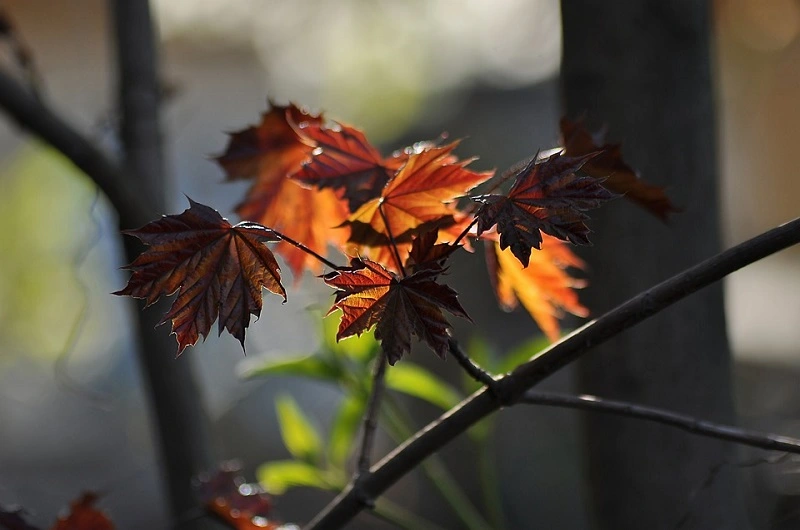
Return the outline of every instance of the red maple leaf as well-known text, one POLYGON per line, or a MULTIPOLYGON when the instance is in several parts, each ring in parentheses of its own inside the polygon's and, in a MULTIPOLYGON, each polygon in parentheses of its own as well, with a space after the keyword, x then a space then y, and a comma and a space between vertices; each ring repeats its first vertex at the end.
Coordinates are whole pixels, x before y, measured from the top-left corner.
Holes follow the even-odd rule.
POLYGON ((138 229, 124 232, 137 238, 150 247, 125 268, 133 271, 127 287, 114 293, 145 299, 148 306, 160 298, 177 292, 177 296, 161 323, 171 321, 179 346, 178 354, 198 341, 200 336, 206 337, 214 321, 219 317, 219 334, 225 328, 244 345, 245 330, 249 324, 251 314, 259 317, 262 306, 262 287, 287 299, 280 281, 279 267, 272 253, 263 243, 279 240, 272 231, 254 223, 244 222, 233 226, 214 209, 190 200, 190 208, 178 215, 165 216, 138 229))
POLYGON ((241 474, 241 466, 239 462, 231 461, 222 464, 214 474, 200 476, 197 482, 198 493, 207 510, 236 530, 277 530, 284 528, 281 523, 272 520, 272 502, 270 497, 259 484, 248 483, 241 474))
POLYGON ((94 493, 88 492, 83 494, 80 498, 70 504, 70 513, 65 517, 60 517, 50 530, 114 530, 114 525, 104 513, 93 507, 99 497, 94 493))
POLYGON ((523 265, 527 266, 533 248, 539 249, 542 241, 542 232, 575 244, 588 244, 588 228, 585 223, 588 218, 584 211, 595 207, 615 196, 603 187, 598 179, 577 174, 583 165, 597 154, 592 153, 581 157, 570 157, 556 154, 538 163, 535 156, 518 171, 514 184, 507 195, 484 195, 473 199, 483 204, 476 214, 478 220, 477 230, 479 235, 497 224, 501 249, 510 248, 523 265))
MULTIPOLYGON (((228 179, 256 179, 244 200, 235 210, 242 219, 268 226, 304 244, 319 255, 326 255, 329 244, 339 247, 347 240, 347 230, 336 229, 346 218, 348 213, 346 205, 330 190, 310 190, 288 177, 301 169, 303 162, 309 160, 315 145, 297 135, 296 128, 306 124, 321 124, 322 117, 308 114, 294 104, 285 107, 273 105, 271 110, 264 114, 259 125, 232 134, 225 153, 216 159, 225 171, 228 179)), ((297 280, 306 268, 315 273, 321 270, 321 264, 310 255, 285 242, 280 242, 275 249, 285 260, 297 280)))
POLYGON ((364 203, 380 194, 382 189, 404 163, 407 157, 401 155, 384 158, 377 149, 368 142, 363 132, 351 126, 336 123, 333 127, 326 127, 319 123, 306 122, 296 129, 301 137, 314 147, 311 158, 303 164, 301 169, 292 175, 293 179, 321 189, 332 188, 348 201, 350 210, 354 211, 364 203))
POLYGON ((572 122, 566 118, 561 118, 560 125, 564 155, 578 157, 592 153, 599 153, 580 168, 582 172, 593 177, 603 179, 603 186, 616 193, 622 194, 665 222, 670 214, 681 210, 672 204, 663 187, 650 184, 644 180, 622 159, 620 144, 602 144, 602 140, 594 138, 588 131, 582 121, 572 122))
POLYGON ((410 350, 412 335, 424 341, 440 356, 444 358, 448 348, 448 332, 450 326, 441 310, 444 309, 457 316, 470 319, 457 299, 457 293, 449 287, 436 282, 437 277, 442 273, 442 269, 423 269, 401 279, 380 265, 371 261, 355 259, 347 270, 337 271, 324 276, 325 283, 337 289, 336 296, 331 312, 339 308, 343 314, 337 334, 337 340, 368 331, 372 326, 376 325, 375 337, 379 340, 390 364, 394 363, 410 350))

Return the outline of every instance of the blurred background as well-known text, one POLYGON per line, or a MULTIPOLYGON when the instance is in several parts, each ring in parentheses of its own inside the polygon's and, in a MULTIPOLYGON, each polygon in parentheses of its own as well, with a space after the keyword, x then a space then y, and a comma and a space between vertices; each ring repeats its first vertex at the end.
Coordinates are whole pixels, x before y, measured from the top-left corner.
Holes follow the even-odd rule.
MULTIPOLYGON (((558 80, 561 43, 559 3, 553 0, 368 1, 153 0, 161 41, 162 72, 168 93, 163 115, 169 165, 169 214, 186 208, 185 194, 230 216, 249 184, 222 182, 222 172, 208 157, 223 152, 229 132, 257 122, 268 97, 279 103, 294 101, 360 127, 386 152, 444 132, 461 139, 460 156, 480 155, 477 169, 505 168, 538 150, 557 145, 560 110, 558 80)), ((140 305, 108 294, 124 286, 123 255, 113 212, 88 180, 57 153, 22 133, 4 117, 0 124, 0 502, 24 505, 42 525, 85 488, 102 492, 102 504, 122 529, 166 527, 166 511, 158 481, 158 466, 128 320, 140 305)), ((800 185, 794 166, 800 130, 800 1, 717 0, 714 4, 715 72, 724 243, 727 247, 798 215, 800 185)), ((196 368, 222 457, 241 458, 249 474, 262 462, 287 457, 275 427, 274 396, 289 392, 324 429, 338 396, 331 388, 284 378, 243 382, 237 374, 261 359, 315 351, 318 314, 308 311, 330 303, 330 290, 310 277, 290 288, 288 304, 266 297, 261 319, 248 332, 246 359, 232 336, 211 337, 179 358, 196 368)), ((734 274, 725 281, 728 328, 735 357, 736 404, 742 425, 793 436, 800 436, 800 348, 800 249, 791 249, 734 274)), ((33 55, 46 99, 69 122, 112 152, 117 151, 114 70, 107 5, 102 1, 13 0, 2 3, 33 55)), ((498 470, 504 478, 503 503, 510 528, 523 528, 533 516, 545 527, 587 528, 576 414, 564 410, 527 410, 503 414, 498 425, 498 470)), ((456 327, 460 336, 480 335, 502 351, 540 333, 522 310, 506 316, 496 306, 480 255, 454 268, 451 282, 477 325, 456 327)), ((789 460, 743 469, 753 526, 765 529, 776 504, 794 505, 800 496, 800 467, 789 460)), ((459 523, 436 510, 423 478, 413 475, 391 490, 394 499, 449 528, 459 523)), ((292 491, 277 503, 283 519, 306 521, 329 497, 292 491)), ((457 381, 456 363, 439 361, 420 349, 412 358, 457 381)), ((443 455, 466 482, 470 474, 460 465, 470 449, 456 444, 443 455)), ((544 388, 570 390, 570 373, 548 379, 544 388)), ((2 48, 4 67, 15 68, 8 48, 2 48)), ((789 512, 789 524, 800 523, 800 508, 789 512)), ((420 426, 437 411, 420 409, 420 426)), ((363 528, 374 524, 362 516, 363 528)))

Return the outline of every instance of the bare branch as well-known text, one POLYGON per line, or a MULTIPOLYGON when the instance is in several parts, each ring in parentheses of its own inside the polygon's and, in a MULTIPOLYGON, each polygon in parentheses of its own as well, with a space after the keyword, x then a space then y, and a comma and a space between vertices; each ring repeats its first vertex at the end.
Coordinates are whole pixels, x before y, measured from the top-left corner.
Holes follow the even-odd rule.
POLYGON ((491 374, 486 371, 472 360, 463 350, 455 339, 450 338, 448 342, 449 353, 454 357, 459 364, 465 371, 471 377, 476 381, 490 388, 494 388, 496 381, 491 374))
POLYGON ((543 405, 606 413, 645 420, 675 427, 691 433, 734 442, 762 449, 782 451, 789 453, 800 454, 800 440, 794 438, 771 434, 767 434, 727 425, 720 424, 657 408, 625 402, 609 400, 589 395, 576 396, 554 393, 527 391, 518 402, 537 405, 543 405))
MULTIPOLYGON (((712 257, 643 292, 597 319, 580 328, 498 381, 503 394, 518 399, 530 388, 587 352, 592 348, 706 286, 745 266, 781 250, 800 242, 800 219, 795 219, 712 257)), ((359 483, 360 492, 375 498, 431 454, 440 449, 471 426, 501 407, 501 403, 490 389, 483 388, 456 407, 428 425, 373 467, 370 475, 359 483)), ((318 529, 341 528, 364 508, 354 493, 351 484, 308 524, 308 528, 318 529)))
POLYGON ((367 475, 369 471, 372 448, 374 444, 374 437, 378 424, 378 419, 381 400, 385 387, 385 375, 387 362, 385 354, 381 351, 377 357, 373 375, 372 388, 370 396, 364 416, 362 441, 360 449, 356 474, 357 478, 367 475))
POLYGON ((142 226, 160 214, 156 208, 146 200, 142 190, 133 185, 137 180, 119 165, 37 99, 9 74, 0 69, 0 106, 19 126, 35 135, 59 151, 90 178, 94 181, 108 198, 119 215, 121 225, 128 228, 142 226))

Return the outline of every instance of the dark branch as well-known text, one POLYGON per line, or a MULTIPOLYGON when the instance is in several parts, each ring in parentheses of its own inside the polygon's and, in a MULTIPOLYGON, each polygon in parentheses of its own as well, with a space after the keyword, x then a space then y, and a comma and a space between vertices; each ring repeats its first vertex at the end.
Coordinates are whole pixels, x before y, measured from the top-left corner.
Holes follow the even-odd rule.
POLYGON ((356 478, 362 478, 368 474, 370 465, 372 448, 374 444, 374 438, 377 427, 381 400, 385 387, 386 358, 385 354, 381 351, 377 358, 372 380, 372 388, 364 417, 363 426, 363 435, 359 455, 356 474, 356 478))
POLYGON ((657 408, 630 403, 610 400, 588 395, 575 396, 553 393, 527 391, 518 402, 539 405, 543 405, 607 413, 627 417, 641 419, 675 427, 691 433, 738 443, 767 450, 783 451, 789 453, 800 454, 800 440, 793 438, 771 434, 765 434, 736 427, 720 424, 657 408))
MULTIPOLYGON (((745 266, 781 250, 800 242, 800 219, 796 219, 738 245, 678 274, 631 299, 597 319, 580 328, 497 382, 503 390, 503 394, 518 399, 530 388, 587 352, 592 348, 706 286, 745 266)), ((477 422, 502 406, 490 390, 484 388, 474 394, 460 405, 422 429, 413 437, 397 448, 372 468, 371 475, 359 483, 361 492, 375 498, 431 454, 437 451, 477 422)), ((308 528, 341 528, 363 508, 349 486, 338 496, 309 524, 308 528)))
POLYGON ((156 218, 160 213, 154 205, 146 200, 141 189, 133 185, 138 180, 105 154, 48 108, 5 71, 0 70, 0 106, 19 126, 33 134, 59 151, 98 185, 102 191, 108 198, 119 215, 121 226, 128 228, 139 227, 156 218))
POLYGON ((455 339, 450 338, 448 342, 449 351, 452 356, 467 373, 471 377, 476 381, 490 388, 494 388, 496 381, 491 374, 475 363, 463 350, 455 339))

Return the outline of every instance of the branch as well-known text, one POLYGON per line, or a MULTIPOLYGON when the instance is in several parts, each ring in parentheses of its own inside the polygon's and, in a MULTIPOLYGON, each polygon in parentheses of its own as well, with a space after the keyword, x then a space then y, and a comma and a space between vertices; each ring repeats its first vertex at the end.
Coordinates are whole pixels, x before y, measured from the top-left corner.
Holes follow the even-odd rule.
POLYGON ((32 93, 24 88, 9 74, 0 69, 0 106, 20 127, 37 136, 63 154, 79 169, 92 179, 107 197, 119 215, 122 227, 140 227, 161 214, 144 197, 141 189, 133 185, 138 180, 109 157, 37 99, 32 93))
POLYGON ((455 339, 451 338, 448 341, 449 352, 471 378, 493 390, 496 381, 493 376, 473 361, 463 350, 455 339))
POLYGON ((521 403, 569 408, 581 410, 602 412, 620 416, 641 419, 675 427, 691 433, 734 442, 766 450, 773 450, 796 454, 800 454, 800 440, 793 438, 771 434, 767 434, 699 419, 667 410, 625 402, 609 400, 589 395, 574 396, 554 393, 527 391, 519 401, 521 403))
MULTIPOLYGON (((745 266, 781 250, 800 242, 800 219, 795 219, 706 260, 643 292, 597 319, 585 325, 551 346, 533 359, 519 366, 510 374, 498 380, 496 384, 510 400, 519 399, 530 388, 587 352, 592 348, 706 286, 745 266)), ((504 404, 493 391, 483 388, 424 428, 374 466, 369 477, 356 483, 352 483, 309 523, 308 528, 341 528, 363 509, 360 498, 376 498, 429 455, 437 451, 470 427, 499 408, 504 404)))
POLYGON ((369 472, 371 453, 374 442, 374 437, 377 426, 381 400, 385 388, 386 356, 382 350, 377 356, 376 363, 373 375, 372 388, 364 417, 363 434, 359 455, 356 473, 356 478, 366 476, 369 472))

